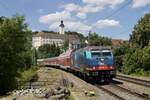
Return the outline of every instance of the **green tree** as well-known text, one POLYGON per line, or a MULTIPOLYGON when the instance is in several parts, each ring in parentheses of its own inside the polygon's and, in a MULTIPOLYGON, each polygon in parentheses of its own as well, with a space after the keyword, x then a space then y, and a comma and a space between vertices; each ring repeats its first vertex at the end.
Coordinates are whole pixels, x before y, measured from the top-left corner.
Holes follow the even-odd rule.
POLYGON ((98 34, 94 33, 93 34, 89 33, 88 38, 89 45, 93 45, 96 46, 100 45, 99 37, 98 34))
POLYGON ((150 13, 146 14, 145 14, 144 17, 142 17, 134 27, 134 29, 131 36, 130 37, 129 44, 130 42, 130 49, 128 49, 128 51, 125 55, 122 68, 121 67, 122 71, 123 72, 127 74, 131 74, 134 73, 143 75, 148 72, 150 76, 150 67, 149 69, 150 63, 150 43, 149 45, 150 39, 150 13))
POLYGON ((130 50, 128 50, 128 51, 125 55, 123 63, 122 69, 121 69, 123 73, 127 74, 131 74, 136 72, 136 69, 142 68, 142 50, 137 48, 130 48, 130 50))
POLYGON ((63 45, 62 46, 62 50, 65 51, 69 48, 69 40, 67 40, 69 39, 65 40, 63 45))
POLYGON ((65 33, 65 34, 70 35, 74 35, 78 37, 80 41, 81 44, 79 45, 82 47, 86 46, 85 45, 85 43, 86 37, 81 33, 68 31, 66 32, 65 33))
POLYGON ((23 21, 25 20, 23 16, 19 16, 17 15, 11 18, 1 17, 0 20, 0 94, 3 94, 15 88, 16 86, 16 77, 19 75, 18 70, 21 70, 27 68, 31 66, 31 34, 27 27, 27 24, 23 21))
POLYGON ((45 44, 41 46, 38 48, 38 58, 47 58, 59 56, 59 55, 61 52, 60 47, 55 45, 56 44, 49 45, 51 44, 45 44))
POLYGON ((111 39, 106 37, 102 37, 95 33, 89 33, 88 38, 87 36, 89 44, 89 45, 94 46, 107 46, 112 44, 111 39))
POLYGON ((150 43, 149 41, 149 45, 143 48, 142 59, 142 68, 146 71, 150 71, 150 43))
POLYGON ((124 56, 128 51, 129 45, 125 43, 123 44, 118 47, 113 48, 113 53, 115 61, 115 64, 118 70, 121 71, 121 67, 123 66, 123 60, 124 56))
POLYGON ((145 16, 141 18, 138 22, 134 27, 134 29, 131 36, 130 37, 130 42, 133 46, 134 45, 138 46, 142 48, 145 46, 147 46, 150 40, 150 13, 146 14, 145 15, 145 16))

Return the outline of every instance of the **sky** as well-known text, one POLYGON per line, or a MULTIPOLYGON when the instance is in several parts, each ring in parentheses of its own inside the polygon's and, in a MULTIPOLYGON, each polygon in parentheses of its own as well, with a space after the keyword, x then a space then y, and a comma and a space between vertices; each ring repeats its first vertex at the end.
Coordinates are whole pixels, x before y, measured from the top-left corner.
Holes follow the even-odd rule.
POLYGON ((132 32, 134 26, 140 18, 144 16, 144 14, 149 13, 150 11, 150 0, 0 0, 0 16, 5 16, 10 17, 16 14, 19 14, 25 16, 26 22, 31 30, 34 31, 40 31, 44 30, 53 31, 58 31, 58 27, 62 19, 64 22, 65 27, 65 31, 76 31, 86 35, 90 32, 88 31, 95 32, 102 36, 106 36, 115 39, 119 39, 128 40, 129 36, 132 32))

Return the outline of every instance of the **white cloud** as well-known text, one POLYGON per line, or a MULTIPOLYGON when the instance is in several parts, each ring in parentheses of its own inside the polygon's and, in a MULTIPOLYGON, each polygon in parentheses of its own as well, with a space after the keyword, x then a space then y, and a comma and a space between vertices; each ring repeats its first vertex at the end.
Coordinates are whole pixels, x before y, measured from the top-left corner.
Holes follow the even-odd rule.
POLYGON ((71 11, 77 11, 80 7, 80 6, 73 3, 68 4, 64 5, 61 7, 65 9, 65 11, 73 12, 71 11))
POLYGON ((93 26, 100 29, 105 28, 113 27, 117 27, 121 26, 119 21, 107 19, 103 19, 105 20, 98 20, 93 26))
POLYGON ((83 23, 79 21, 75 22, 77 21, 72 22, 74 21, 70 22, 66 22, 66 27, 68 30, 79 31, 83 32, 88 31, 92 29, 92 27, 83 23))
POLYGON ((97 12, 102 9, 104 8, 102 7, 95 6, 89 5, 87 5, 82 8, 80 8, 80 12, 88 13, 89 12, 97 12))
POLYGON ((89 13, 95 13, 100 11, 106 8, 106 7, 110 7, 113 8, 119 4, 122 4, 120 3, 124 2, 124 0, 82 0, 84 4, 85 2, 86 5, 82 7, 79 7, 79 10, 77 14, 77 17, 84 19, 86 18, 88 12, 89 13))
POLYGON ((82 0, 83 2, 84 3, 94 5, 103 6, 110 5, 111 6, 115 6, 122 3, 123 2, 125 1, 123 0, 82 0))
POLYGON ((63 20, 65 25, 66 30, 81 32, 85 33, 90 30, 92 29, 92 27, 83 23, 72 18, 70 12, 64 11, 60 12, 52 13, 51 14, 45 15, 40 17, 39 20, 41 23, 48 24, 50 29, 53 30, 58 31, 58 27, 60 23, 60 20, 63 20))
POLYGON ((78 12, 76 16, 82 19, 85 19, 86 17, 86 13, 79 12, 79 14, 78 12))
POLYGON ((85 6, 80 8, 76 16, 80 18, 85 19, 87 17, 87 13, 95 13, 100 11, 104 8, 100 6, 87 5, 85 6))
POLYGON ((86 18, 88 13, 95 13, 100 11, 106 8, 107 7, 113 7, 123 2, 125 0, 82 0, 84 4, 83 6, 77 5, 73 3, 67 4, 62 6, 61 8, 63 8, 63 11, 54 13, 51 13, 40 17, 39 20, 42 23, 49 25, 49 28, 52 30, 58 31, 58 27, 60 23, 60 20, 63 20, 65 25, 65 29, 67 30, 80 32, 85 33, 86 33, 94 28, 103 28, 112 27, 116 27, 120 26, 120 25, 119 21, 106 19, 104 20, 100 20, 95 23, 96 24, 90 25, 85 24, 84 20, 82 22, 78 20, 79 19, 74 16, 76 16, 82 19, 85 19, 86 18), (75 13, 72 13, 73 12, 75 13))
POLYGON ((150 0, 133 0, 133 4, 132 7, 135 8, 142 7, 150 4, 150 0))
POLYGON ((67 21, 65 20, 69 21, 67 20, 73 20, 73 18, 71 16, 70 12, 64 11, 60 12, 58 12, 49 14, 47 15, 41 16, 39 20, 41 23, 48 24, 52 24, 56 22, 59 22, 61 20, 67 21))
MULTIPOLYGON (((64 22, 65 26, 65 30, 71 31, 75 31, 79 32, 86 33, 90 30, 92 29, 92 27, 83 23, 79 21, 66 21, 64 22)), ((60 23, 61 22, 56 22, 52 24, 48 27, 53 30, 57 30, 58 32, 58 27, 60 23)))

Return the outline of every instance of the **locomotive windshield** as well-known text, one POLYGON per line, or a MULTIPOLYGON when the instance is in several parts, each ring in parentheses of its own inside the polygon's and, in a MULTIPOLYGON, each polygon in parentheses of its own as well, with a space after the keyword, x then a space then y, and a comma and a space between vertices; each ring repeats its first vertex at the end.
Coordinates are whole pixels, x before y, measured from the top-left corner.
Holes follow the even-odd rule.
POLYGON ((91 54, 93 58, 97 58, 102 55, 101 54, 100 52, 92 52, 91 54))
POLYGON ((92 50, 91 54, 92 58, 104 57, 108 56, 112 56, 111 52, 109 51, 98 51, 94 52, 96 51, 93 52, 92 50))
POLYGON ((111 52, 102 52, 102 56, 111 56, 111 52))

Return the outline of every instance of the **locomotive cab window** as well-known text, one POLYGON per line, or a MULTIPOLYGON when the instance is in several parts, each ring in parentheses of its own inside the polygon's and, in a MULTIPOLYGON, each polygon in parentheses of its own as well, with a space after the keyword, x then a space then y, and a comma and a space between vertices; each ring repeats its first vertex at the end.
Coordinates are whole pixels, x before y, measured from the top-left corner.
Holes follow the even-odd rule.
POLYGON ((97 58, 102 55, 101 54, 100 52, 91 52, 92 57, 95 58, 97 58))
POLYGON ((111 56, 111 52, 102 52, 102 56, 111 56))

